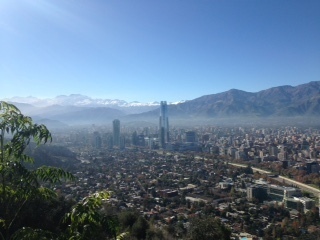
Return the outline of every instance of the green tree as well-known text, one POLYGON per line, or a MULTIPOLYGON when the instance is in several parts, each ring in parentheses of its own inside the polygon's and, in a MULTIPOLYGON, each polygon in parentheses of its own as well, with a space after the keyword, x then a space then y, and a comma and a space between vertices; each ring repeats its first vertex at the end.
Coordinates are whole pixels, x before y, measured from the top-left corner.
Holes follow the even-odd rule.
MULTIPOLYGON (((118 228, 117 218, 113 216, 108 216, 101 211, 104 201, 110 197, 110 192, 103 191, 92 195, 85 198, 76 204, 69 213, 64 216, 64 223, 68 225, 58 232, 52 231, 52 229, 40 228, 51 224, 47 222, 39 224, 34 221, 25 222, 20 220, 25 218, 27 213, 34 204, 38 203, 37 208, 48 210, 48 206, 57 203, 57 195, 51 188, 52 184, 60 183, 63 180, 75 180, 73 175, 59 168, 45 166, 29 169, 25 165, 34 163, 33 159, 24 152, 30 142, 35 142, 37 145, 51 141, 51 134, 45 125, 34 124, 31 118, 23 115, 18 108, 11 104, 0 101, 0 236, 3 240, 10 239, 16 240, 31 239, 57 239, 61 240, 68 239, 80 240, 89 239, 122 239, 128 234, 124 233, 117 236, 118 228)), ((56 209, 52 213, 58 210, 58 217, 63 211, 56 209)))
POLYGON ((136 222, 133 224, 131 232, 132 236, 136 237, 138 239, 146 239, 147 233, 148 228, 149 230, 149 224, 147 220, 144 217, 140 216, 139 216, 136 222))
POLYGON ((154 228, 152 229, 148 229, 146 232, 146 239, 151 240, 161 240, 165 238, 163 232, 159 229, 154 228))
POLYGON ((251 166, 252 165, 249 165, 245 168, 243 168, 243 172, 246 174, 253 174, 253 170, 251 166))
POLYGON ((109 199, 111 193, 106 191, 102 191, 91 195, 85 198, 75 205, 72 209, 70 213, 65 215, 64 222, 68 224, 68 227, 66 231, 63 235, 63 239, 85 240, 100 239, 106 239, 110 238, 115 239, 117 238, 118 228, 118 219, 114 216, 109 216, 100 211, 102 207, 105 200, 109 199))
POLYGON ((195 240, 212 239, 218 239, 225 240, 230 239, 231 233, 231 232, 220 220, 210 217, 206 217, 208 218, 199 219, 195 219, 191 221, 190 228, 188 234, 189 239, 195 240))
POLYGON ((32 158, 25 154, 25 149, 32 140, 37 144, 45 143, 51 140, 51 134, 45 125, 33 123, 31 118, 23 115, 18 108, 11 104, 0 101, 0 236, 4 239, 10 239, 13 233, 23 226, 18 224, 17 219, 19 219, 21 212, 27 203, 35 199, 42 199, 44 200, 56 198, 55 192, 49 187, 43 187, 43 183, 54 184, 59 182, 64 179, 73 180, 74 178, 71 174, 59 168, 49 167, 43 166, 33 170, 30 170, 25 167, 25 164, 35 162, 32 158))
POLYGON ((132 227, 137 220, 139 215, 138 212, 130 211, 124 211, 119 214, 119 220, 121 227, 122 225, 123 230, 131 230, 132 227))

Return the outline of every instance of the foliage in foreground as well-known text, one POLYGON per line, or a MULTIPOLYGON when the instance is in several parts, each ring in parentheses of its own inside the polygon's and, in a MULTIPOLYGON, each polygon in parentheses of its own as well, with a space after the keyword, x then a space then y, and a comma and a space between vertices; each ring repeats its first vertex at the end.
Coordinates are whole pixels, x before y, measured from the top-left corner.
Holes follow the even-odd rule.
POLYGON ((63 180, 74 180, 73 175, 59 168, 43 166, 32 170, 26 168, 26 163, 35 163, 32 158, 25 154, 25 150, 31 141, 35 142, 37 145, 51 141, 51 134, 45 125, 33 123, 31 118, 23 115, 18 108, 11 104, 0 101, 0 236, 4 239, 10 239, 18 229, 22 227, 19 223, 19 219, 26 205, 38 199, 45 201, 56 198, 56 193, 50 187, 51 184, 58 183, 63 180), (44 187, 45 183, 48 187, 44 187))
POLYGON ((11 104, 0 101, 0 239, 62 239, 121 239, 125 237, 127 233, 123 233, 117 236, 118 230, 117 218, 108 216, 101 211, 103 204, 110 196, 110 192, 104 191, 90 195, 79 202, 66 215, 65 212, 69 208, 64 200, 59 201, 56 194, 52 189, 53 184, 57 184, 64 180, 69 181, 75 180, 74 176, 60 168, 44 166, 29 169, 25 165, 34 164, 34 159, 27 155, 25 149, 33 142, 38 145, 46 143, 51 140, 51 134, 45 125, 33 123, 31 118, 23 115, 18 108, 11 104), (53 220, 53 217, 62 215, 65 214, 60 228, 52 226, 59 221, 53 220), (40 218, 36 221, 30 216, 34 216, 41 210, 45 211, 41 214, 47 216, 40 218), (51 212, 54 208, 56 212, 51 212), (31 209, 35 209, 33 213, 31 209))

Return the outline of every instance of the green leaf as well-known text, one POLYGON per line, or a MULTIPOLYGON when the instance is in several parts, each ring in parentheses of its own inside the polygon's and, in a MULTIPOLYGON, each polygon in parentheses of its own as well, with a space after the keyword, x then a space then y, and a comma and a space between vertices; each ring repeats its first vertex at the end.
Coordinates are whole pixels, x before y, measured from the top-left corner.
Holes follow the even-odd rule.
POLYGON ((11 239, 14 240, 47 240, 56 239, 56 236, 52 233, 50 231, 46 231, 41 229, 35 229, 29 228, 25 227, 27 228, 23 228, 15 232, 11 239))

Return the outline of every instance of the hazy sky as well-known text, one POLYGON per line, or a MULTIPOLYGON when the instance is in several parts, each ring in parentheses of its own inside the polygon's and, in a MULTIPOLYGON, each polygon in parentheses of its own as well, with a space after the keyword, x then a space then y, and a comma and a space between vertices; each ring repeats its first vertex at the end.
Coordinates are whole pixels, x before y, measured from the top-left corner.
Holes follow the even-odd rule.
POLYGON ((94 98, 105 98, 144 102, 165 100, 169 101, 190 100, 203 95, 226 91, 232 88, 253 92, 279 85, 295 85, 320 80, 320 0, 314 0, 14 0, 0 0, 0 77, 1 91, 0 98, 19 96, 52 97, 77 93, 87 95, 94 98))

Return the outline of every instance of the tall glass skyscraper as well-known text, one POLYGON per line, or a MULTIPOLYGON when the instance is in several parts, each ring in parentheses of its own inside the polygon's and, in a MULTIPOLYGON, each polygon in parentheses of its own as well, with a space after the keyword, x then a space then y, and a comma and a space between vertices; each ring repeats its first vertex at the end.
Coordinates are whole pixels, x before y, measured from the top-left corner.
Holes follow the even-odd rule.
POLYGON ((116 119, 114 120, 113 121, 113 145, 117 147, 120 147, 120 120, 116 119))
POLYGON ((165 148, 167 142, 169 142, 169 124, 168 117, 167 102, 165 101, 161 101, 160 105, 160 109, 159 126, 160 146, 161 148, 165 148))

